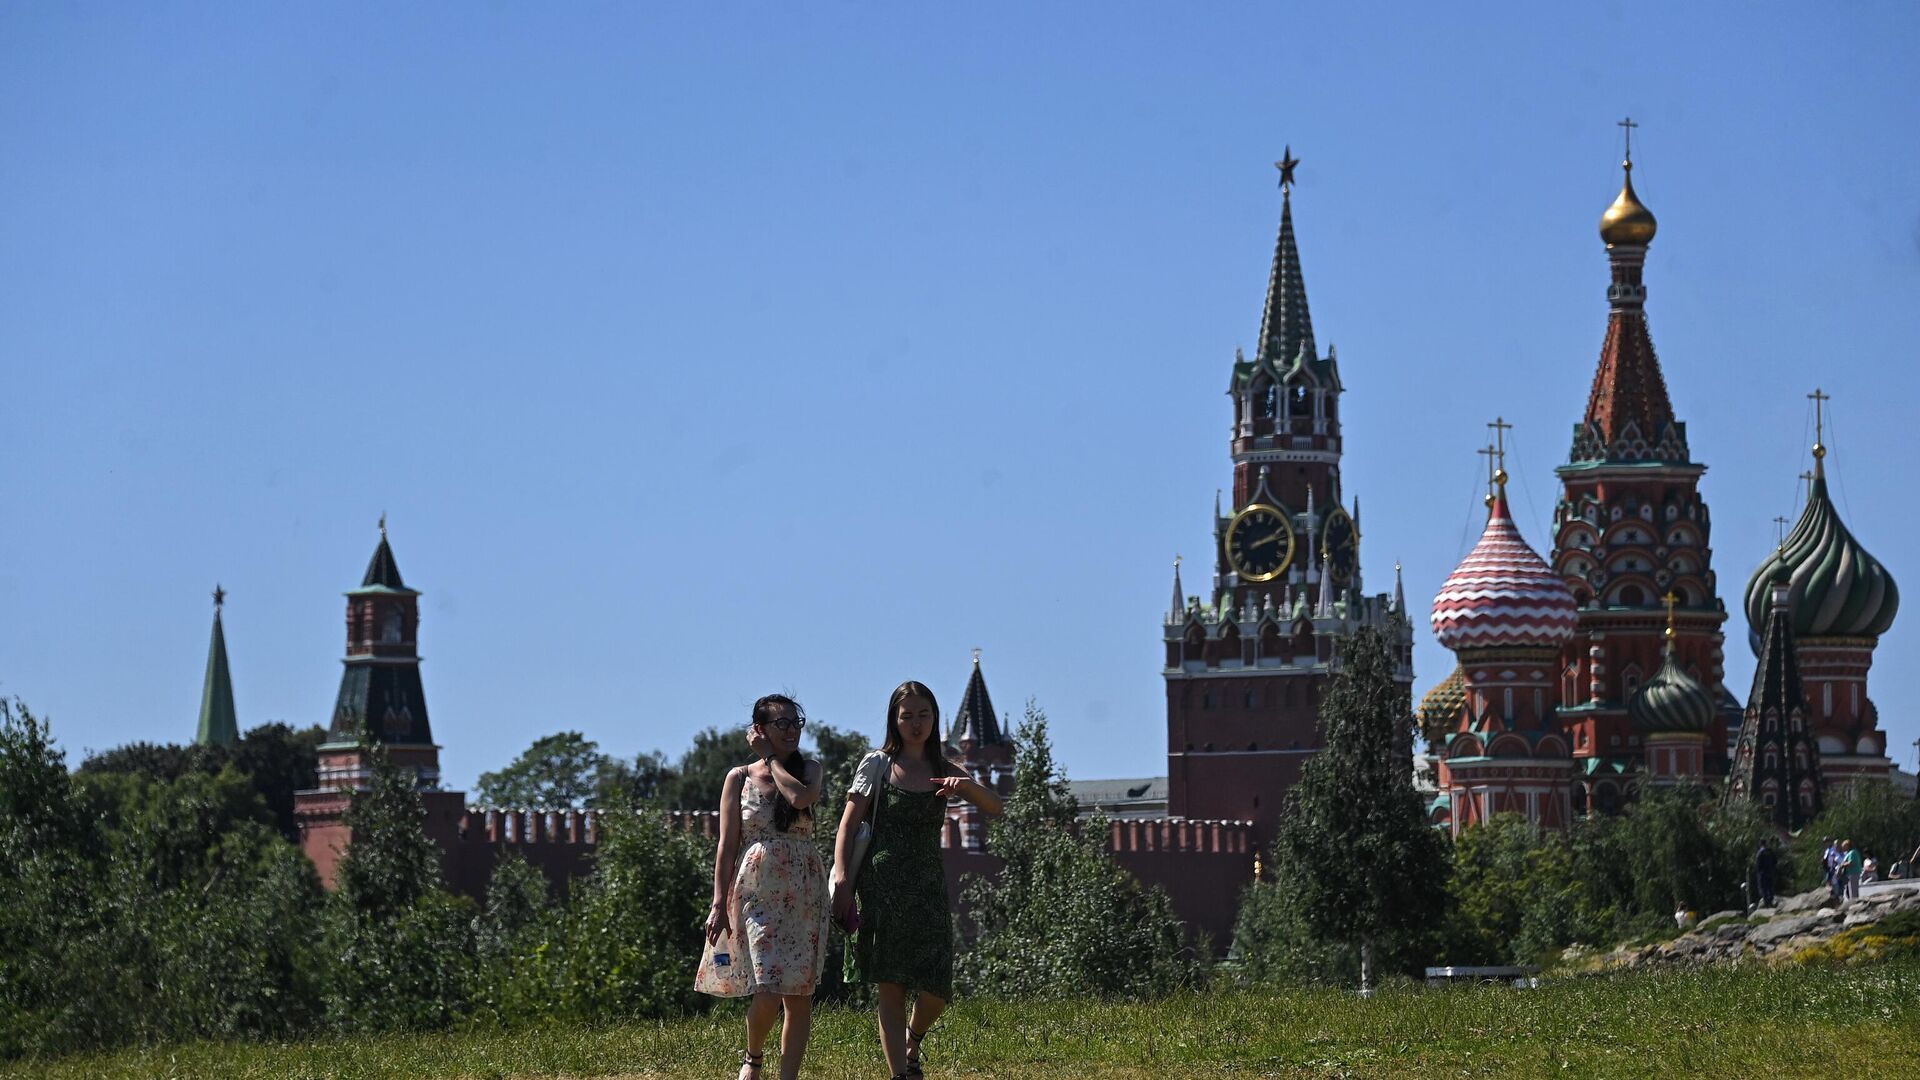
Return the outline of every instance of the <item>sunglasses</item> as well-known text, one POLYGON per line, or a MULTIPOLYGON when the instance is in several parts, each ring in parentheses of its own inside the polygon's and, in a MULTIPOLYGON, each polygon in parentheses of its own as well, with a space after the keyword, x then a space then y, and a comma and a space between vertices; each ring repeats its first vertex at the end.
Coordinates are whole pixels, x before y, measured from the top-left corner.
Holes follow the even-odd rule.
POLYGON ((799 719, 784 717, 778 717, 771 721, 764 722, 768 725, 784 731, 789 730, 797 731, 803 729, 806 723, 805 719, 799 719))

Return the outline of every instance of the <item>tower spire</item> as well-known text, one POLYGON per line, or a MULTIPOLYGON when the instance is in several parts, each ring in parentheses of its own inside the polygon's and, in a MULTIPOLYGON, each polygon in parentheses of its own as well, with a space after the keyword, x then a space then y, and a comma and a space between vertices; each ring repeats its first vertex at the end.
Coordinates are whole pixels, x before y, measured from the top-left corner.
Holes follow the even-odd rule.
POLYGON ((1290 145, 1275 166, 1280 171, 1283 200, 1282 214, 1263 315, 1257 357, 1278 366, 1291 364, 1303 351, 1310 360, 1317 356, 1291 216, 1290 193, 1299 160, 1291 156, 1290 145))
MULTIPOLYGON (((1623 162, 1623 188, 1601 218, 1600 229, 1612 272, 1608 288, 1609 320, 1583 423, 1577 428, 1572 461, 1653 460, 1685 465, 1689 461, 1683 425, 1677 423, 1646 322, 1643 271, 1647 248, 1657 231, 1654 216, 1633 190, 1631 174, 1633 164, 1629 155, 1623 162)), ((1637 124, 1624 120, 1629 137, 1637 124)))
POLYGON ((1824 458, 1827 452, 1824 442, 1824 404, 1832 398, 1817 387, 1814 391, 1806 396, 1815 403, 1816 417, 1816 438, 1812 451, 1814 459, 1814 478, 1824 478, 1824 458))
POLYGON ((1180 568, 1182 557, 1176 553, 1173 562, 1172 604, 1170 608, 1170 620, 1176 621, 1180 619, 1185 608, 1184 592, 1181 579, 1180 568))
POLYGON ((209 652, 195 742, 199 745, 232 746, 238 739, 237 720, 221 614, 227 592, 217 584, 213 594, 215 608, 209 652))

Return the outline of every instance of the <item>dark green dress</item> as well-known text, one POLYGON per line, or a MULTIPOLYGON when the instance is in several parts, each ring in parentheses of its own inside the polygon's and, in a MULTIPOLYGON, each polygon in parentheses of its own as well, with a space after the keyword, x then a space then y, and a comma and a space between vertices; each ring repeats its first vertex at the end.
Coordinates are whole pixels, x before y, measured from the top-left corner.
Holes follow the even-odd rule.
POLYGON ((883 781, 876 795, 881 801, 867 862, 856 882, 861 924, 847 956, 845 976, 848 982, 889 982, 951 1000, 953 976, 953 938, 940 841, 947 805, 940 791, 909 792, 883 781))

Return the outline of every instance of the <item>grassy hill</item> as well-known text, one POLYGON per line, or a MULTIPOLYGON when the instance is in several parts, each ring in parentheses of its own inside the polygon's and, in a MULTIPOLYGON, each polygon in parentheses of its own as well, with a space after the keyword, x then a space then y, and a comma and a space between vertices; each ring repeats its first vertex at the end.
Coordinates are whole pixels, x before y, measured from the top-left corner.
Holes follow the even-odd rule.
MULTIPOLYGON (((1540 989, 1393 987, 1366 1001, 1339 991, 1217 992, 1143 1003, 973 1001, 958 1004, 926 1043, 929 1076, 943 1078, 1300 1076, 1304 1077, 1503 1076, 1833 1076, 1906 1066, 1920 1046, 1920 963, 1902 962, 1859 967, 1809 966, 1594 976, 1551 982, 1540 989)), ((12 1063, 10 1075, 50 1078, 248 1077, 283 1078, 732 1077, 742 1031, 736 1006, 705 1016, 591 1028, 568 1026, 315 1041, 281 1045, 195 1044, 36 1064, 12 1063)), ((806 1076, 826 1078, 882 1077, 870 1012, 823 1007, 806 1076)))

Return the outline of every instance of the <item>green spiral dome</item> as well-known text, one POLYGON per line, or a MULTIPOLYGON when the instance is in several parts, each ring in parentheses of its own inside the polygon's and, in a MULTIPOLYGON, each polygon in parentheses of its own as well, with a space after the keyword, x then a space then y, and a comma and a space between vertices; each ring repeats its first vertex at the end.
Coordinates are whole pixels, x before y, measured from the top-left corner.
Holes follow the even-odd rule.
POLYGON ((1830 499, 1823 468, 1817 468, 1809 499, 1794 529, 1781 546, 1754 571, 1745 591, 1745 608, 1750 626, 1750 642, 1757 657, 1770 604, 1770 580, 1783 569, 1789 576, 1792 627, 1795 637, 1878 637, 1887 631, 1897 614, 1899 598, 1896 583, 1881 563, 1863 548, 1846 527, 1830 499))
POLYGON ((1680 732, 1702 732, 1708 729, 1716 714, 1716 701, 1711 691, 1679 668, 1670 650, 1657 673, 1638 689, 1628 702, 1629 712, 1637 729, 1643 733, 1680 732))

